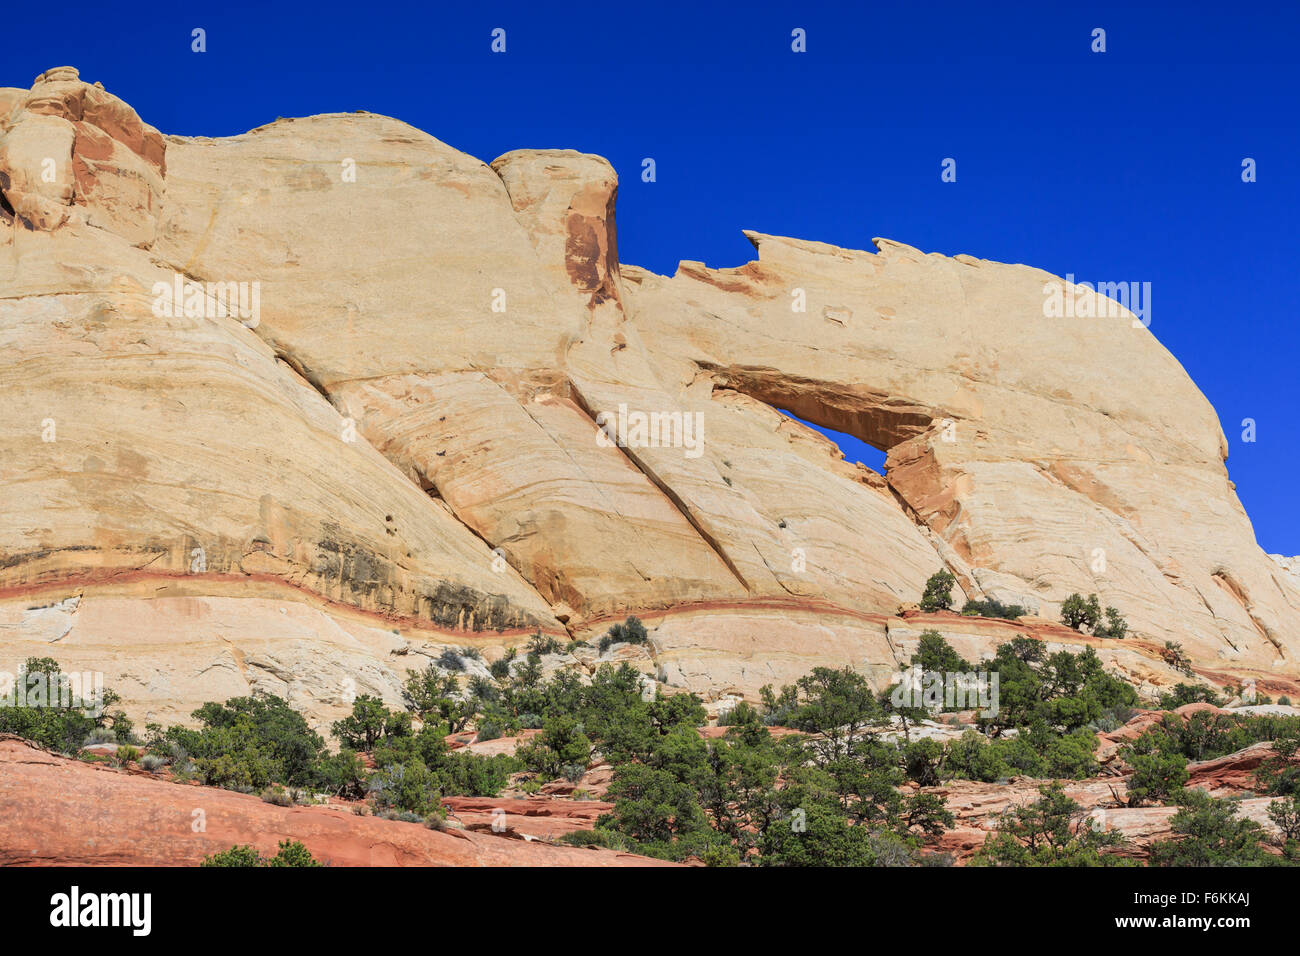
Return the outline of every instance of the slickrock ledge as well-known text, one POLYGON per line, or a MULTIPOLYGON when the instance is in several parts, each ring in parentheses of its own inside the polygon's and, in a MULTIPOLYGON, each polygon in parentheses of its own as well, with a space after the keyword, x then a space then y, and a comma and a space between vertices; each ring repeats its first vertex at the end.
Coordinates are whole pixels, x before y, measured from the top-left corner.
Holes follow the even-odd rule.
MULTIPOLYGON (((511 801, 504 801, 507 829, 500 835, 488 829, 435 831, 422 825, 353 814, 345 808, 319 806, 279 807, 252 796, 214 788, 171 783, 142 772, 128 773, 56 756, 8 735, 0 737, 0 865, 115 866, 195 866, 205 857, 237 845, 250 845, 273 857, 281 840, 301 841, 319 863, 333 866, 674 866, 667 862, 615 851, 552 845, 519 836, 511 823, 518 812, 511 801)), ((559 825, 556 833, 579 827, 559 825)))
POLYGON ((303 117, 222 139, 163 136, 105 89, 60 66, 26 89, 0 88, 0 394, 14 427, 0 435, 0 649, 9 666, 32 654, 102 671, 135 717, 180 720, 199 702, 259 689, 281 694, 319 723, 340 715, 349 693, 376 693, 395 703, 402 672, 448 647, 474 643, 490 657, 534 631, 587 637, 631 612, 652 622, 652 669, 661 682, 715 696, 793 680, 819 663, 853 663, 882 681, 899 661, 900 604, 918 599, 928 575, 946 565, 967 597, 1016 601, 1053 620, 1069 592, 1096 592, 1128 618, 1133 636, 1112 658, 1156 687, 1180 679, 1149 650, 1177 640, 1202 675, 1290 686, 1300 677, 1300 577, 1260 549, 1225 468, 1226 442, 1214 411, 1171 354, 1127 311, 1105 318, 1049 317, 1047 295, 1078 292, 1044 271, 876 240, 874 253, 747 231, 758 258, 734 269, 684 262, 670 278, 618 261, 615 173, 605 159, 569 150, 515 150, 486 165, 397 120, 368 113, 303 117), (609 442, 598 423, 622 409, 700 424, 698 446, 609 442), (833 445, 777 409, 887 449, 885 476, 846 462, 833 445))

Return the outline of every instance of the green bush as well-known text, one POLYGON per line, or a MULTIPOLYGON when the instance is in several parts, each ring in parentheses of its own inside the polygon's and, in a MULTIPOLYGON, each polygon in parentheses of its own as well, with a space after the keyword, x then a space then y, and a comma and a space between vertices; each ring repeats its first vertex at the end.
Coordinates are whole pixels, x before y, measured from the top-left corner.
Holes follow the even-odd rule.
POLYGON ((946 569, 941 569, 928 579, 920 602, 920 607, 923 611, 930 612, 952 609, 953 599, 951 592, 956 583, 955 576, 946 569))
POLYGON ((1092 594, 1085 600, 1079 593, 1073 593, 1064 600, 1061 608, 1062 622, 1074 630, 1085 631, 1095 628, 1101 620, 1102 612, 1096 593, 1092 594))
POLYGON ((540 735, 517 749, 516 756, 525 769, 539 774, 548 779, 553 779, 578 768, 578 777, 582 775, 591 757, 593 746, 580 722, 567 715, 558 715, 545 719, 540 735))
POLYGON ((279 850, 275 856, 269 858, 263 857, 252 845, 238 845, 206 857, 199 866, 206 867, 320 867, 320 863, 314 859, 302 843, 286 839, 279 843, 279 850))
POLYGON ((1094 629, 1095 636, 1113 639, 1124 639, 1128 632, 1128 625, 1115 607, 1106 607, 1106 620, 1104 624, 1098 624, 1094 629))
POLYGON ((445 648, 441 653, 437 661, 438 666, 447 671, 454 672, 462 672, 467 668, 462 654, 456 650, 449 648, 445 648))
POLYGON ((1139 806, 1145 803, 1163 803, 1184 787, 1189 777, 1187 770, 1187 759, 1177 754, 1164 753, 1157 750, 1142 752, 1137 746, 1121 748, 1120 755, 1133 771, 1127 781, 1127 798, 1129 806, 1139 806))
POLYGON ((990 783, 1011 775, 1011 769, 999 749, 991 745, 985 737, 973 730, 967 730, 959 739, 949 744, 947 756, 943 768, 945 777, 966 779, 990 783))
POLYGON ((1238 806, 1234 801, 1217 799, 1198 789, 1183 789, 1174 800, 1180 809, 1169 821, 1175 838, 1155 841, 1150 848, 1149 859, 1151 866, 1261 866, 1274 864, 1274 860, 1263 847, 1264 830, 1254 821, 1238 816, 1238 806))
POLYGON ((1184 683, 1177 683, 1171 691, 1164 693, 1159 697, 1158 706, 1160 710, 1173 710, 1190 703, 1204 702, 1217 706, 1221 706, 1223 701, 1213 688, 1202 685, 1196 685, 1184 683))
POLYGON ((965 616, 976 616, 1014 620, 1027 614, 1027 609, 1020 605, 1006 605, 995 599, 990 598, 983 600, 969 600, 963 605, 961 613, 965 616))
POLYGON ((407 811, 417 814, 422 818, 433 812, 440 802, 441 795, 437 790, 434 776, 420 759, 414 758, 405 763, 384 766, 373 774, 368 780, 372 801, 377 810, 407 811))
POLYGON ((623 623, 613 625, 606 634, 601 637, 598 643, 598 650, 602 654, 609 650, 612 646, 619 643, 644 644, 648 643, 648 633, 640 620, 634 616, 629 616, 623 623))
POLYGON ((1086 867, 1129 865, 1114 853, 1123 846, 1123 837, 1115 831, 1102 831, 1094 826, 1089 814, 1081 805, 1066 795, 1059 783, 1039 787, 1040 798, 1035 802, 1007 810, 998 821, 996 833, 990 834, 971 862, 972 866, 1063 866, 1086 867))
POLYGON ((542 635, 540 631, 534 633, 529 639, 526 647, 529 654, 545 655, 563 653, 566 648, 557 637, 550 635, 542 635))
POLYGON ((280 698, 272 696, 231 698, 225 704, 207 703, 191 714, 200 724, 198 729, 173 726, 163 734, 156 733, 149 746, 155 752, 164 747, 190 755, 196 772, 204 783, 247 792, 259 791, 273 782, 299 787, 308 785, 325 750, 323 740, 311 730, 305 719, 280 698))
POLYGON ((0 706, 0 732, 13 734, 53 751, 68 754, 76 753, 85 741, 128 743, 131 737, 129 721, 119 712, 110 715, 107 709, 121 700, 116 693, 108 689, 103 690, 102 711, 98 716, 88 715, 78 708, 62 706, 64 697, 70 700, 71 678, 60 670, 58 662, 50 658, 29 658, 19 667, 14 679, 16 688, 21 686, 29 691, 25 706, 0 706))

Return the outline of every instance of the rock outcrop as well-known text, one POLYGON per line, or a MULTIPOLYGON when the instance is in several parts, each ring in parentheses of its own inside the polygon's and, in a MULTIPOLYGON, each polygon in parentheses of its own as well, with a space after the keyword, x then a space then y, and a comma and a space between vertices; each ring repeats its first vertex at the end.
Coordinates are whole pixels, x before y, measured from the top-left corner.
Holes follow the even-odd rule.
MULTIPOLYGON (((872 253, 749 232, 758 259, 726 270, 684 261, 671 278, 618 262, 615 172, 605 159, 565 150, 515 150, 486 165, 397 120, 360 112, 281 121, 226 140, 162 136, 112 95, 63 66, 41 75, 31 90, 0 89, 0 381, 10 423, 0 448, 0 647, 9 660, 41 655, 103 672, 138 717, 179 719, 198 702, 258 688, 283 694, 320 722, 338 714, 354 691, 395 697, 402 672, 450 645, 476 644, 490 656, 534 631, 591 638, 631 612, 649 622, 658 679, 713 696, 792 680, 819 663, 855 665, 883 681, 920 625, 895 614, 940 566, 952 569, 965 596, 1013 600, 1052 620, 1068 592, 1096 592, 1128 618, 1134 638, 1111 652, 1116 665, 1157 686, 1177 679, 1156 650, 1174 639, 1206 677, 1291 685, 1300 675, 1300 581, 1260 550, 1224 466, 1226 443, 1213 410, 1170 353, 1125 309, 1103 318, 1056 317, 1044 303, 1066 294, 1095 308, 1110 303, 1027 266, 929 254, 883 238, 872 253), (846 462, 832 444, 780 410, 888 450, 885 476, 846 462)), ((986 650, 1026 625, 950 623, 986 650)))
POLYGON ((347 808, 323 806, 278 807, 252 796, 208 787, 178 785, 147 774, 94 766, 45 752, 13 737, 0 738, 0 865, 195 866, 207 856, 237 845, 254 845, 263 855, 274 856, 281 840, 301 841, 319 863, 334 866, 672 866, 662 861, 608 850, 551 845, 528 837, 558 834, 573 829, 591 810, 583 802, 563 801, 575 813, 574 825, 540 826, 536 807, 518 807, 527 801, 500 801, 497 831, 488 824, 467 829, 432 830, 423 825, 354 814, 347 808))

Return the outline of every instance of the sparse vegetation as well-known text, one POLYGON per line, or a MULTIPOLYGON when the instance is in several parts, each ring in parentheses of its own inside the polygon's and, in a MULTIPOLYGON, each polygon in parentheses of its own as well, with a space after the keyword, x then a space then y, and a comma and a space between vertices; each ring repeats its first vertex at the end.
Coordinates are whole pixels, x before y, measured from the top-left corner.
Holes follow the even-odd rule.
MULTIPOLYGON (((1019 774, 1044 779, 1036 801, 1009 809, 972 862, 976 865, 1119 865, 1119 837, 1099 831, 1056 781, 1096 774, 1096 730, 1121 725, 1138 701, 1133 687, 1104 670, 1094 650, 1049 652, 1041 642, 1024 636, 1003 644, 978 669, 999 673, 998 707, 948 742, 907 732, 939 711, 899 705, 850 668, 818 668, 779 691, 764 686, 759 707, 743 701, 723 715, 724 737, 703 739, 704 708, 694 695, 646 696, 642 676, 632 665, 601 664, 589 679, 563 669, 544 680, 539 657, 561 648, 554 639, 535 634, 522 661, 467 679, 436 665, 407 673, 402 710, 363 694, 331 729, 342 747, 334 754, 285 701, 267 696, 236 698, 195 710, 196 728, 149 726, 145 754, 122 745, 113 760, 250 793, 284 808, 320 792, 368 802, 355 811, 435 827, 445 827, 444 795, 495 795, 508 785, 529 794, 560 778, 578 785, 597 759, 613 768, 606 799, 614 805, 590 830, 562 838, 576 846, 605 846, 671 859, 697 858, 711 865, 949 865, 952 858, 930 852, 931 841, 955 822, 936 788, 958 778, 994 783, 1019 774), (542 731, 507 756, 484 757, 449 747, 447 736, 473 727, 484 740, 528 727, 542 731), (778 738, 768 729, 777 724, 799 732, 778 738)), ((1150 857, 1155 864, 1299 862, 1300 717, 1199 712, 1185 718, 1172 713, 1121 749, 1129 806, 1176 803, 1174 839, 1159 842, 1150 857), (1232 753, 1263 739, 1275 747, 1256 772, 1261 790, 1277 797, 1268 810, 1287 842, 1281 857, 1263 850, 1264 833, 1228 803, 1185 790, 1188 762, 1232 753)), ((936 630, 927 630, 910 660, 925 673, 965 674, 977 671, 936 630)), ((269 860, 247 845, 212 855, 204 866, 317 866, 303 846, 286 842, 269 860)), ((631 618, 609 630, 606 639, 639 643, 648 638, 641 622, 631 618)), ((1166 696, 1170 705, 1206 697, 1205 688, 1181 683, 1166 696)), ((76 740, 117 737, 106 722, 77 727, 76 740)))
POLYGON ((642 622, 634 616, 629 616, 623 623, 613 625, 606 634, 601 637, 598 643, 598 650, 602 654, 609 650, 612 646, 619 643, 638 644, 646 644, 648 640, 648 634, 642 622))
POLYGON ((1123 836, 1113 831, 1104 831, 1094 825, 1090 815, 1082 806, 1067 795, 1059 784, 1049 784, 1039 788, 1040 799, 1026 805, 1012 808, 1002 815, 996 832, 990 835, 972 861, 973 866, 1063 866, 1086 867, 1132 865, 1114 852, 1123 846, 1123 836))
POLYGON ((993 598, 981 600, 968 600, 963 606, 961 612, 963 616, 976 616, 1014 620, 1027 614, 1027 609, 1020 605, 1007 605, 993 598))
POLYGON ((951 609, 953 602, 952 590, 956 583, 955 576, 946 569, 941 569, 928 579, 920 603, 921 610, 928 612, 951 609))
POLYGON ((1102 638, 1122 639, 1128 634, 1128 624, 1115 607, 1106 607, 1103 613, 1098 597, 1095 593, 1085 599, 1077 593, 1071 593, 1062 604, 1061 614, 1063 623, 1075 630, 1102 638))
POLYGON ((1203 685, 1196 685, 1179 682, 1171 690, 1160 694, 1158 707, 1163 710, 1173 710, 1190 703, 1203 702, 1222 707, 1223 701, 1213 688, 1203 685))
POLYGON ((1169 822, 1174 838, 1154 842, 1150 848, 1149 861, 1152 866, 1261 866, 1274 865, 1280 861, 1263 849, 1264 833, 1260 825, 1239 815, 1239 808, 1234 800, 1215 799, 1200 789, 1182 789, 1172 801, 1180 808, 1169 822))
POLYGON ((134 738, 132 723, 119 711, 108 712, 121 698, 110 689, 102 688, 102 701, 85 701, 92 705, 86 709, 64 705, 72 700, 73 676, 61 672, 58 662, 50 658, 28 658, 14 676, 14 692, 21 688, 24 695, 23 706, 0 706, 0 733, 15 734, 56 752, 74 753, 85 743, 130 743, 134 738))
POLYGON ((278 853, 271 857, 264 857, 251 845, 238 845, 206 857, 199 866, 206 867, 318 867, 323 865, 315 860, 307 849, 301 842, 286 840, 280 841, 278 853))
POLYGON ((1186 655, 1180 643, 1166 640, 1161 656, 1171 667, 1187 676, 1194 676, 1194 671, 1190 660, 1186 655))

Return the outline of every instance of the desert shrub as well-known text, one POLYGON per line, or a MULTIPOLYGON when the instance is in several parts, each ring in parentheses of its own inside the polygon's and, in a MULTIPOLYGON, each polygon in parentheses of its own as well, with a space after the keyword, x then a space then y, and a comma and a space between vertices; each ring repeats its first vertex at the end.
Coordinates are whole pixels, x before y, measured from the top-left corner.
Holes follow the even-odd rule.
POLYGON ((624 622, 615 624, 600 639, 598 643, 598 650, 603 654, 612 646, 619 643, 644 644, 648 643, 648 634, 642 622, 634 616, 629 616, 624 622))
POLYGON ((337 753, 325 755, 318 761, 310 784, 319 790, 344 799, 361 799, 366 793, 365 780, 367 772, 364 764, 356 752, 344 746, 337 753))
POLYGON ((865 678, 848 667, 837 669, 817 667, 809 674, 798 679, 793 687, 784 688, 780 700, 791 704, 785 715, 785 725, 813 735, 811 746, 827 760, 853 756, 862 744, 861 732, 868 727, 883 722, 884 711, 865 678))
POLYGON ((14 694, 22 687, 26 706, 0 706, 0 733, 14 734, 48 749, 63 753, 75 753, 85 742, 128 743, 131 738, 131 723, 120 713, 108 714, 108 708, 119 701, 118 694, 105 688, 98 715, 84 713, 80 707, 63 706, 71 702, 72 678, 60 671, 60 665, 52 658, 28 658, 14 676, 14 694))
MULTIPOLYGON (((461 694, 458 677, 454 674, 444 673, 431 664, 422 671, 408 670, 402 693, 407 710, 425 723, 435 723, 440 725, 449 733, 458 733, 464 730, 478 713, 484 698, 471 693, 467 695, 461 694)), ((494 688, 490 695, 495 696, 497 692, 494 688)))
POLYGON ((503 657, 492 662, 489 666, 489 671, 492 677, 498 681, 502 681, 506 680, 510 677, 511 665, 517 656, 517 648, 510 648, 503 657))
POLYGON ((1158 703, 1159 710, 1173 710, 1186 704, 1200 702, 1208 703, 1217 706, 1222 706, 1223 700, 1213 688, 1207 686, 1189 684, 1180 682, 1170 691, 1161 694, 1158 703))
POLYGON ((405 763, 388 765, 373 773, 368 781, 370 796, 376 810, 403 810, 418 814, 422 818, 432 812, 439 805, 440 795, 435 788, 435 779, 423 762, 416 757, 405 763))
POLYGON ((595 846, 626 852, 630 849, 629 841, 624 835, 616 831, 608 829, 585 830, 573 831, 562 835, 558 838, 559 842, 570 845, 582 847, 595 846))
POLYGON ((1175 838, 1155 841, 1150 847, 1149 860, 1151 866, 1268 866, 1274 862, 1263 846, 1264 832, 1258 823, 1238 815, 1239 808, 1235 801, 1213 798, 1200 789, 1184 789, 1177 794, 1174 801, 1180 808, 1169 822, 1175 838))
MULTIPOLYGON (((762 835, 759 859, 764 866, 831 867, 863 867, 877 865, 878 855, 869 827, 852 824, 833 802, 817 802, 805 808, 801 831, 788 826, 769 827, 762 835)), ((896 846, 889 846, 885 851, 896 857, 896 846)))
POLYGON ((1058 783, 1039 787, 1039 799, 1029 804, 1011 808, 1000 817, 996 831, 990 835, 970 863, 976 866, 1068 866, 1085 867, 1127 865, 1114 851, 1123 846, 1123 837, 1115 831, 1102 831, 1094 827, 1088 811, 1067 795, 1058 783))
POLYGON ((932 739, 926 738, 907 743, 903 749, 903 766, 907 777, 923 787, 936 786, 941 782, 941 773, 945 756, 945 749, 942 744, 932 739))
POLYGON ((238 845, 206 857, 199 866, 206 867, 320 867, 320 863, 314 859, 302 843, 286 839, 279 842, 279 849, 275 856, 269 858, 262 856, 252 845, 238 845))
POLYGON ((527 642, 526 649, 529 654, 546 655, 564 652, 564 646, 557 637, 550 635, 542 635, 540 631, 534 633, 527 642))
POLYGON ((719 726, 743 726, 762 723, 762 716, 756 707, 742 700, 729 710, 720 715, 717 722, 719 726))
POLYGON ((439 791, 446 796, 495 796, 508 784, 511 775, 521 770, 521 763, 515 756, 502 754, 487 757, 451 751, 433 769, 439 791))
POLYGON ((926 672, 968 672, 973 670, 970 664, 954 650, 939 631, 927 630, 921 634, 916 652, 911 656, 911 663, 926 672))
POLYGON ((1115 639, 1124 639, 1128 632, 1128 624, 1115 607, 1108 606, 1105 611, 1105 623, 1099 623, 1094 629, 1094 636, 1115 639))
POLYGON ((578 772, 579 778, 590 760, 593 747, 582 723, 565 714, 545 719, 540 735, 517 749, 516 756, 525 769, 539 774, 548 779, 553 779, 563 774, 566 769, 580 768, 578 772))
POLYGON ((1194 671, 1191 662, 1182 647, 1181 643, 1167 640, 1161 652, 1162 658, 1174 669, 1188 676, 1194 676, 1194 671))
POLYGON ((282 785, 274 784, 266 789, 260 794, 262 801, 271 804, 282 807, 288 807, 294 804, 293 796, 282 785))
POLYGON ((467 668, 464 659, 458 650, 447 648, 442 651, 437 660, 437 665, 447 671, 452 672, 462 672, 467 668))
POLYGON ((161 745, 177 748, 191 756, 195 771, 204 783, 247 792, 259 791, 274 782, 301 787, 309 782, 325 749, 323 740, 311 730, 305 719, 280 698, 272 696, 231 698, 225 704, 207 703, 191 714, 201 724, 198 729, 173 726, 149 745, 156 752, 161 745))
POLYGON ((167 759, 160 755, 152 753, 146 753, 140 759, 140 764, 143 769, 150 772, 156 772, 164 768, 168 765, 167 759))
POLYGON ((265 858, 251 845, 236 845, 227 850, 209 855, 201 862, 200 867, 258 867, 265 866, 265 858))
POLYGON ((1127 782, 1127 798, 1129 806, 1139 806, 1145 803, 1163 803, 1184 787, 1188 779, 1187 759, 1179 754, 1165 753, 1158 750, 1146 750, 1143 744, 1121 748, 1120 755, 1133 771, 1127 782))
POLYGON ((944 777, 967 779, 990 783, 1011 775, 1010 767, 1000 752, 982 735, 973 730, 967 730, 962 737, 948 745, 948 753, 943 767, 944 777))
POLYGON ((1274 824, 1279 827, 1285 840, 1300 840, 1300 796, 1291 796, 1286 798, 1272 801, 1268 807, 1267 813, 1274 824))
POLYGON ((699 854, 701 860, 707 867, 738 867, 740 863, 740 853, 732 844, 720 842, 709 846, 699 854))
POLYGON ((921 610, 929 612, 952 609, 953 599, 951 592, 956 583, 955 576, 946 569, 941 569, 927 580, 920 603, 921 610))
POLYGON ((1063 602, 1061 610, 1062 622, 1074 630, 1085 631, 1096 627, 1101 620, 1102 612, 1096 593, 1092 594, 1085 600, 1079 593, 1072 593, 1063 602))
POLYGON ((481 711, 482 707, 496 703, 500 697, 500 690, 493 679, 473 674, 469 679, 467 686, 467 694, 481 711))
POLYGON ((1285 718, 1278 723, 1279 728, 1272 736, 1274 755, 1262 762, 1256 773, 1257 779, 1267 793, 1281 796, 1300 795, 1300 765, 1294 760, 1300 747, 1300 718, 1285 718))
POLYGON ((1201 711, 1186 717, 1171 713, 1163 715, 1160 722, 1136 739, 1131 746, 1136 752, 1178 755, 1194 762, 1221 757, 1262 741, 1273 741, 1275 756, 1262 763, 1257 775, 1266 788, 1274 781, 1269 774, 1276 766, 1284 779, 1294 779, 1300 788, 1300 766, 1289 772, 1288 750, 1292 754, 1300 741, 1300 717, 1263 714, 1251 715, 1201 711))
POLYGON ((961 613, 966 616, 976 616, 1014 620, 1027 614, 1027 609, 1020 605, 1007 605, 993 598, 981 600, 969 600, 963 605, 961 613))
POLYGON ((1094 650, 1090 647, 1076 654, 1064 650, 1049 654, 1041 642, 1030 638, 1017 638, 998 647, 987 669, 999 674, 999 699, 996 713, 978 718, 980 727, 995 736, 1012 727, 1029 727, 1039 722, 1055 733, 1068 734, 1085 727, 1110 709, 1135 707, 1138 697, 1131 685, 1106 671, 1094 650))

